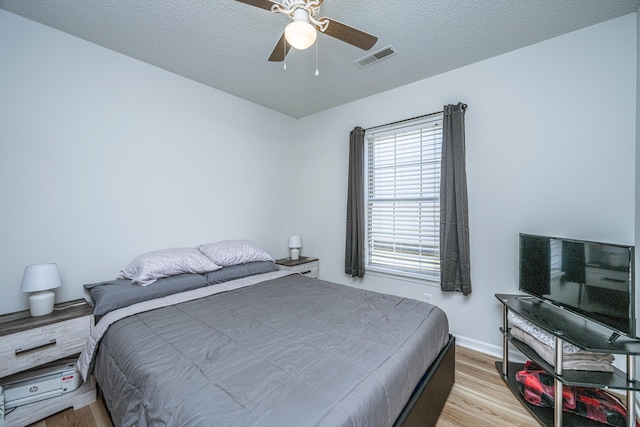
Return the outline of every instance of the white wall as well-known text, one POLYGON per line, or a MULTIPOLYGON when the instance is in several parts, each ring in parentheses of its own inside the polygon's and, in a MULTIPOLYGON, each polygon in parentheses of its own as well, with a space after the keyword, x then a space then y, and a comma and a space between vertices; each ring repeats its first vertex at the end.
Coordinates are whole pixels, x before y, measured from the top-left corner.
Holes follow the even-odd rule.
POLYGON ((275 256, 286 255, 286 240, 295 225, 294 191, 277 191, 277 186, 293 180, 295 120, 58 31, 0 10, 0 289, 0 314, 27 308, 26 296, 18 290, 25 265, 57 261, 64 285, 56 292, 58 302, 84 296, 81 284, 114 278, 133 257, 146 251, 179 246, 189 246, 230 238, 250 238, 275 256))
MULTIPOLYGON (((58 292, 58 301, 81 297, 83 283, 112 278, 131 258, 144 251, 239 237, 251 238, 277 257, 286 254, 286 237, 293 232, 303 235, 303 254, 319 256, 321 279, 420 299, 425 292, 448 313, 453 333, 491 352, 499 345, 500 306, 493 293, 517 291, 517 235, 521 231, 634 244, 635 222, 636 107, 637 57, 636 15, 630 15, 296 121, 279 114, 0 10, 0 255, 0 313, 26 308, 26 297, 17 290, 25 264, 59 262, 64 284, 58 292), (442 109, 444 103, 467 102, 467 152, 470 208, 473 294, 442 294, 437 286, 370 274, 362 281, 352 280, 343 273, 348 133, 355 125, 369 127, 442 109), (297 181, 297 187, 282 192, 282 183, 297 181)), ((375 65, 361 72, 376 72, 375 65)))
MULTIPOLYGON (((636 273, 635 282, 637 287, 640 286, 640 276, 638 273, 638 266, 640 266, 640 229, 640 187, 638 183, 640 180, 640 169, 636 166, 640 165, 640 67, 639 63, 640 59, 640 7, 636 13, 636 108, 636 155, 635 160, 636 164, 635 187, 635 238, 636 252, 635 257, 636 273)), ((640 335, 640 292, 636 292, 636 332, 640 335)), ((640 393, 636 392, 636 419, 640 414, 640 393)), ((637 373, 640 366, 640 360, 636 357, 635 364, 637 373)))
MULTIPOLYGON (((527 232, 629 244, 634 244, 636 112, 636 14, 610 21, 299 120, 298 129, 314 129, 313 133, 298 135, 299 177, 301 190, 297 199, 298 216, 304 245, 303 253, 320 257, 320 278, 350 285, 421 299, 424 292, 434 295, 432 300, 447 312, 453 333, 487 351, 497 351, 500 344, 501 306, 493 295, 498 292, 518 292, 518 232, 527 232), (362 280, 352 280, 343 273, 348 146, 349 131, 356 125, 369 127, 439 110, 445 104, 460 101, 469 105, 466 115, 467 164, 473 292, 468 298, 456 293, 441 293, 437 286, 369 274, 362 280)), ((375 73, 373 66, 361 71, 375 73)))
MULTIPOLYGON (((636 176, 635 180, 636 184, 635 190, 636 200, 635 210, 636 209, 635 237, 636 245, 640 244, 640 185, 637 184, 640 182, 640 168, 637 167, 640 165, 640 7, 636 13, 636 176)), ((640 250, 636 250, 636 265, 639 266, 638 260, 640 260, 640 250)), ((640 274, 636 279, 636 283, 640 284, 640 274)), ((636 296, 638 301, 640 301, 640 291, 636 296)), ((639 324, 640 322, 640 316, 638 316, 639 324)), ((636 307, 640 307, 637 303, 636 307)))

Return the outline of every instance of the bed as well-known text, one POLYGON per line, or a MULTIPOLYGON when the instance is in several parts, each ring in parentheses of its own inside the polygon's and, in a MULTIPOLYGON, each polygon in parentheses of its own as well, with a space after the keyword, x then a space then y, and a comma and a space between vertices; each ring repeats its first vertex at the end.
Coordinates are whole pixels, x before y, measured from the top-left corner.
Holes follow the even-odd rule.
POLYGON ((144 287, 126 278, 86 285, 94 305, 96 325, 78 363, 78 369, 85 378, 94 375, 115 426, 215 426, 434 426, 454 382, 455 347, 444 312, 436 306, 418 301, 358 289, 279 270, 272 259, 238 259, 213 271, 202 273, 185 272, 156 280, 144 287))

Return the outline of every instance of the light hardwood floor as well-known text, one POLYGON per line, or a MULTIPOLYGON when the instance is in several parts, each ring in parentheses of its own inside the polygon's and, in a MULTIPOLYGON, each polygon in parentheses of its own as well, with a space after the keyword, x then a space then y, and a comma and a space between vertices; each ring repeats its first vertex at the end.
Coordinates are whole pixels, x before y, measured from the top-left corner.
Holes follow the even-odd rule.
POLYGON ((540 425, 511 392, 496 369, 495 364, 496 358, 476 351, 456 346, 456 374, 454 386, 437 423, 437 427, 483 426, 506 427, 539 427, 540 425))
MULTIPOLYGON (((456 350, 456 378, 454 386, 438 422, 437 427, 483 426, 502 427, 535 427, 540 426, 513 395, 504 383, 494 365, 496 358, 457 345, 456 350)), ((94 403, 74 412, 71 408, 32 425, 31 427, 66 427, 70 426, 85 427, 112 427, 109 416, 100 399, 94 403)))

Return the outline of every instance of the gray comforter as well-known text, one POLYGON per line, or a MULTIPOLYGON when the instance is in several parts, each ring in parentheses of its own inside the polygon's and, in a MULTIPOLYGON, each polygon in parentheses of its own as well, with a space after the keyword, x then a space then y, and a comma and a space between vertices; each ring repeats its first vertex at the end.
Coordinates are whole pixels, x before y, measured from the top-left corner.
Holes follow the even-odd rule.
POLYGON ((448 324, 444 312, 435 306, 409 299, 360 290, 298 275, 291 275, 239 289, 130 316, 111 325, 100 343, 95 362, 95 375, 115 424, 125 426, 389 426, 395 421, 421 377, 448 340, 448 324))

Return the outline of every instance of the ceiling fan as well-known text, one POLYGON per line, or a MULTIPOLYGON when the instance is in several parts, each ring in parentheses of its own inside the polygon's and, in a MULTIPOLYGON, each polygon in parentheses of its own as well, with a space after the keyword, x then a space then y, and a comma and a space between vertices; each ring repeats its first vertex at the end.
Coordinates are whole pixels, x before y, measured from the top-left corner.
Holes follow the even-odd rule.
POLYGON ((277 62, 283 62, 291 47, 302 50, 308 48, 315 42, 317 35, 316 30, 364 50, 369 50, 374 46, 378 39, 374 36, 334 20, 326 17, 316 19, 323 0, 283 0, 279 3, 269 0, 235 0, 240 2, 264 9, 272 12, 287 15, 291 20, 270 56, 268 61, 277 62))

